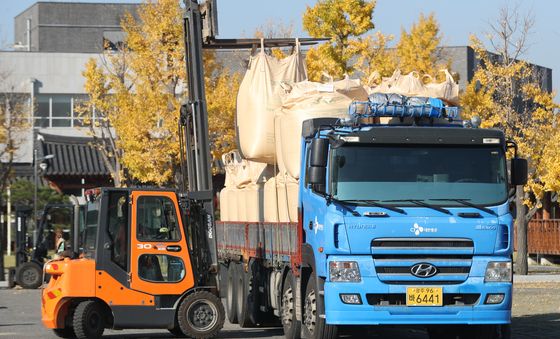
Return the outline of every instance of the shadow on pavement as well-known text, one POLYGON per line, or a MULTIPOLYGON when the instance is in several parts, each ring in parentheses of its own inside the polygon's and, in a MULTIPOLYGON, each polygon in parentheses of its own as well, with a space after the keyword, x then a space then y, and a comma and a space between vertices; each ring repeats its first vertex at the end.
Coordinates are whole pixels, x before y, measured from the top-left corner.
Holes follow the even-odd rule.
MULTIPOLYGON (((229 329, 221 330, 217 338, 226 338, 230 339, 245 338, 265 338, 273 336, 283 336, 283 330, 280 328, 246 328, 242 329, 235 329, 233 330, 229 329)), ((106 332, 103 336, 103 338, 133 338, 137 339, 148 338, 176 338, 168 333, 163 332, 151 333, 135 333, 131 334, 109 333, 106 332)))
POLYGON ((512 330, 513 338, 560 338, 560 313, 552 313, 548 314, 540 314, 514 317, 512 320, 512 330))

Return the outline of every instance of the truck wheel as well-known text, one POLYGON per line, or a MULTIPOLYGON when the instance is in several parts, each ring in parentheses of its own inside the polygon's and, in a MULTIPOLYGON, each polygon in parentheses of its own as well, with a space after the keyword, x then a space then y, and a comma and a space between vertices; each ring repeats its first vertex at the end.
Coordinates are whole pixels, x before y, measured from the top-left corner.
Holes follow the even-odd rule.
POLYGON ((92 339, 101 337, 104 331, 105 325, 105 316, 102 307, 98 302, 91 300, 87 300, 82 302, 76 307, 73 318, 73 328, 77 339, 92 339))
POLYGON ((215 295, 207 291, 198 291, 188 295, 180 304, 177 317, 179 325, 183 333, 187 336, 197 339, 214 338, 223 326, 225 318, 225 312, 222 304, 219 298, 215 295))
POLYGON ((282 291, 281 302, 281 321, 286 339, 299 339, 301 335, 301 322, 296 319, 296 286, 295 279, 290 271, 285 278, 282 291))
POLYGON ((308 280, 306 290, 304 301, 304 312, 303 317, 304 333, 307 339, 329 339, 336 338, 337 334, 337 326, 326 324, 326 320, 324 317, 325 312, 324 299, 319 292, 323 290, 323 286, 324 284, 316 280, 314 271, 308 280))
POLYGON ((74 328, 68 327, 64 328, 58 329, 53 329, 53 333, 57 336, 61 338, 74 338, 75 336, 73 329, 74 328))
POLYGON ((33 262, 25 262, 17 269, 16 274, 16 282, 22 287, 26 289, 37 289, 42 283, 42 269, 37 263, 33 262))
POLYGON ((236 263, 230 263, 227 272, 227 283, 226 302, 226 306, 227 316, 230 323, 234 324, 238 324, 237 311, 237 293, 238 289, 237 284, 236 263))
POLYGON ((243 268, 243 263, 237 264, 237 276, 238 288, 236 289, 237 299, 236 303, 237 305, 237 313, 238 323, 240 327, 244 328, 249 327, 255 325, 251 319, 251 314, 253 310, 254 306, 251 297, 252 290, 251 289, 251 274, 249 273, 251 270, 251 266, 249 266, 249 272, 246 273, 243 268))

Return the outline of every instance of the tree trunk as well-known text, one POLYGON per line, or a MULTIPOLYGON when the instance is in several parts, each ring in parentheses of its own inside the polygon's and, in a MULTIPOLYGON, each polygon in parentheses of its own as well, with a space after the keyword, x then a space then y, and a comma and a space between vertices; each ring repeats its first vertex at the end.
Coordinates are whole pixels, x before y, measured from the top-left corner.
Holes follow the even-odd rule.
POLYGON ((515 222, 517 242, 517 249, 516 272, 517 274, 526 275, 528 274, 528 262, 527 258, 528 254, 527 239, 527 223, 525 210, 525 206, 523 203, 524 197, 524 193, 523 186, 517 186, 516 195, 516 204, 517 216, 515 222))

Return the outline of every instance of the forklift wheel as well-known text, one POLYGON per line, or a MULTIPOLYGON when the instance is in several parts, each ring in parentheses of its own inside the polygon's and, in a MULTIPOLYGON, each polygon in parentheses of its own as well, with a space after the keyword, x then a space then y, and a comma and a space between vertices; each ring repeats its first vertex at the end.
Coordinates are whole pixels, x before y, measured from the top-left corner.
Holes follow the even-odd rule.
POLYGON ((53 333, 57 336, 61 338, 74 338, 75 336, 73 329, 74 328, 68 327, 64 328, 58 329, 53 329, 53 333))
POLYGON ((101 306, 98 302, 91 300, 87 300, 82 302, 76 307, 73 318, 73 327, 77 339, 89 339, 100 338, 104 332, 105 324, 105 315, 101 306))
POLYGON ((223 326, 225 319, 225 312, 222 304, 219 298, 215 295, 207 291, 198 291, 189 295, 181 302, 177 316, 180 327, 184 334, 195 339, 203 339, 215 337, 223 326))
POLYGON ((33 262, 25 262, 17 269, 16 274, 16 281, 19 285, 25 289, 36 289, 42 285, 42 269, 37 263, 33 262))

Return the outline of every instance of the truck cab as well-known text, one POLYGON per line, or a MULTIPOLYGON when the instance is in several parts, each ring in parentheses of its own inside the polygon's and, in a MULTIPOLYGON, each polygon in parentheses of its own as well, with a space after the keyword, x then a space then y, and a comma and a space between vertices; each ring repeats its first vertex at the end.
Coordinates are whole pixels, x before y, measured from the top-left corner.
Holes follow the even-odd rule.
POLYGON ((512 289, 513 218, 509 206, 512 188, 526 181, 526 160, 514 158, 508 165, 506 155, 511 145, 500 130, 476 128, 473 124, 437 118, 391 116, 387 124, 364 124, 354 119, 345 124, 327 119, 306 120, 303 125, 301 178, 299 196, 303 230, 302 265, 309 278, 302 280, 302 328, 310 338, 329 338, 338 325, 427 325, 431 338, 468 332, 468 337, 507 337, 511 317, 512 289))

